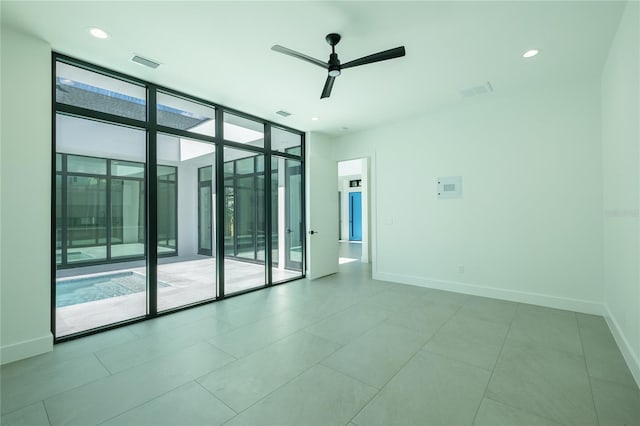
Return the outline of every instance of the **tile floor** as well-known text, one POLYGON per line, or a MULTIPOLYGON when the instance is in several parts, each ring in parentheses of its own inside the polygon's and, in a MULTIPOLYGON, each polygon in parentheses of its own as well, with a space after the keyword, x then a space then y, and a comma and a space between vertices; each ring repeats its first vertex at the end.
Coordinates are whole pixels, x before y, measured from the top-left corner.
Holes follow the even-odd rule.
MULTIPOLYGON (((216 272, 216 258, 198 255, 195 259, 163 258, 158 267, 158 279, 167 285, 158 289, 158 309, 161 311, 215 298, 216 294, 215 276, 216 272)), ((114 297, 57 308, 56 313, 56 335, 59 337, 146 315, 146 293, 139 292, 127 295, 114 297)), ((265 269, 264 265, 234 260, 225 259, 225 292, 229 294, 261 286, 265 284, 265 269)), ((90 277, 107 272, 134 272, 146 277, 146 269, 143 261, 121 264, 109 264, 61 270, 57 273, 67 279, 74 279, 90 277)), ((274 282, 283 281, 300 276, 301 272, 284 269, 272 268, 272 278, 274 282)))
POLYGON ((371 280, 368 266, 355 262, 341 265, 339 274, 312 282, 302 280, 55 346, 52 352, 1 367, 2 425, 17 425, 304 425, 640 425, 640 393, 602 317, 371 280))

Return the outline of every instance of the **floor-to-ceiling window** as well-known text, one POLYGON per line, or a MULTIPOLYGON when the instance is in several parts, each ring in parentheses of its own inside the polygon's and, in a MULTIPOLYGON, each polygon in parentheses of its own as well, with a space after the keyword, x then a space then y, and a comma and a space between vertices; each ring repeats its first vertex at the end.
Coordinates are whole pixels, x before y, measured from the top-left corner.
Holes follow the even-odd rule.
POLYGON ((55 336, 59 339, 140 318, 150 318, 158 314, 304 276, 303 181, 303 137, 301 133, 170 90, 56 54, 55 87, 55 162, 52 212, 55 224, 53 293, 55 336))

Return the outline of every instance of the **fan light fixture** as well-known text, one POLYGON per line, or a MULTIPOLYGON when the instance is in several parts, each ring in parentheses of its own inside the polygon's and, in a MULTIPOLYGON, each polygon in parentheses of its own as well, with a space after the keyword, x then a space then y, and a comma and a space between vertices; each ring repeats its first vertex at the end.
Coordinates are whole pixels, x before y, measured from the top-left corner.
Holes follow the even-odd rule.
POLYGON ((527 51, 522 55, 524 58, 530 58, 536 56, 539 52, 540 51, 536 49, 532 49, 527 51))

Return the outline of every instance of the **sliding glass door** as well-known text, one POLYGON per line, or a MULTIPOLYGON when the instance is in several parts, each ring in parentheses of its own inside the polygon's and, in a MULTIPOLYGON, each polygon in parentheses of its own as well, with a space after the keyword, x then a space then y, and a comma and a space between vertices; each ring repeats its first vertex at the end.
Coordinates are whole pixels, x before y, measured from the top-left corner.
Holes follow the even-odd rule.
MULTIPOLYGON (((158 185, 158 223, 157 308, 159 312, 215 299, 218 295, 216 272, 215 243, 213 228, 215 221, 215 213, 212 207, 216 201, 213 191, 212 178, 215 170, 216 152, 215 144, 201 140, 162 133, 157 136, 158 153, 158 161, 168 164, 177 171, 177 184, 173 185, 174 191, 161 191, 158 185), (159 236, 165 234, 161 217, 170 213, 179 217, 177 228, 167 234, 176 251, 166 255, 159 236), (162 212, 173 199, 177 200, 176 209, 162 212)), ((158 180, 166 168, 158 166, 158 180)))

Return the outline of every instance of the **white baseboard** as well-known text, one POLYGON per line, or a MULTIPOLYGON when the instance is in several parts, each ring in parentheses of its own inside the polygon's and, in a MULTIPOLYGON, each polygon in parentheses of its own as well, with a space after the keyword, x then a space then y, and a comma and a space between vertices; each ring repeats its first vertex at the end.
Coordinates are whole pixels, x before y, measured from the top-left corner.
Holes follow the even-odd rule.
POLYGON ((604 317, 625 360, 635 380, 638 387, 640 388, 640 355, 635 353, 626 337, 615 318, 609 309, 608 305, 605 305, 605 312, 604 317))
POLYGON ((640 388, 640 360, 639 355, 635 353, 608 307, 604 304, 584 300, 545 295, 537 293, 516 291, 484 286, 472 285, 467 283, 434 279, 390 273, 373 272, 373 279, 394 282, 478 296, 487 297, 560 309, 589 314, 599 315, 604 317, 613 336, 636 382, 640 388))
POLYGON ((46 335, 36 338, 0 347, 0 364, 4 364, 52 351, 53 347, 53 336, 51 333, 47 333, 46 335))
POLYGON ((559 309, 570 310, 576 312, 599 315, 604 315, 605 313, 603 304, 591 301, 553 296, 530 292, 517 291, 485 286, 474 285, 462 282, 450 281, 434 279, 398 274, 379 272, 373 272, 373 279, 400 283, 441 290, 449 291, 483 297, 487 297, 515 302, 531 304, 559 309))

